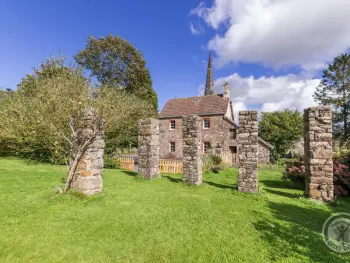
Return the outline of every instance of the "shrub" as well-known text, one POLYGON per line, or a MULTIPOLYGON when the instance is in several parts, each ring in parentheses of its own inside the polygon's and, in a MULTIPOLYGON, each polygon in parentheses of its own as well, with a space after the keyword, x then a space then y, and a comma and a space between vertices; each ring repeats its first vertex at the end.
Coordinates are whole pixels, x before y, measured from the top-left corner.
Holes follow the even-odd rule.
MULTIPOLYGON (((337 159, 337 157, 333 159, 333 169, 334 191, 335 196, 348 196, 350 193, 350 171, 348 166, 342 163, 347 160, 348 156, 345 158, 337 159)), ((287 165, 286 169, 283 173, 282 179, 291 181, 300 185, 305 186, 305 176, 304 157, 302 154, 299 159, 296 160, 292 163, 287 165)))
POLYGON ((203 165, 202 169, 204 173, 211 171, 217 172, 217 167, 222 165, 223 162, 221 157, 217 155, 211 154, 207 154, 202 156, 203 165))
POLYGON ((105 155, 104 158, 104 168, 107 168, 114 169, 118 168, 118 165, 116 159, 108 155, 105 155))
POLYGON ((304 156, 302 154, 298 159, 294 159, 287 163, 287 167, 285 171, 283 173, 282 179, 287 180, 289 180, 297 184, 299 184, 303 186, 305 186, 305 169, 303 161, 304 156))

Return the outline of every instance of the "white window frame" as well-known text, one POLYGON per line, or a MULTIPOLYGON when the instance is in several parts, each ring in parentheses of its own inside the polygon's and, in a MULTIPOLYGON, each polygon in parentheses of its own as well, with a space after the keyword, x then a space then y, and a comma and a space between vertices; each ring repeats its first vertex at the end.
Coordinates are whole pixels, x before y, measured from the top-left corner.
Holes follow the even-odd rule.
POLYGON ((169 130, 175 130, 176 128, 176 121, 174 120, 170 120, 169 123, 169 130), (174 128, 172 128, 172 121, 174 124, 174 128))
POLYGON ((211 127, 211 122, 210 118, 204 118, 203 121, 203 129, 210 129, 211 127), (205 124, 207 120, 209 124, 209 127, 206 127, 205 124))

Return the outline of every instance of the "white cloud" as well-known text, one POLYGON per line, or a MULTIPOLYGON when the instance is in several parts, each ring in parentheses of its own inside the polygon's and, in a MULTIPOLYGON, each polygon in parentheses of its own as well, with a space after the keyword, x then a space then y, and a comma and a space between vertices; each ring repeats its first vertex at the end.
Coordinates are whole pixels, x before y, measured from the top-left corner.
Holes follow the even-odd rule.
POLYGON ((292 74, 276 77, 264 77, 256 78, 252 77, 242 78, 236 73, 232 75, 218 79, 215 82, 216 89, 218 93, 222 92, 224 83, 228 81, 230 88, 230 96, 235 114, 237 115, 239 110, 252 109, 263 111, 280 111, 286 109, 295 109, 302 111, 306 108, 316 105, 316 104, 312 96, 316 88, 320 84, 320 79, 310 79, 309 74, 304 74, 296 75, 292 74))
POLYGON ((189 14, 200 16, 210 27, 221 30, 222 25, 224 29, 224 35, 217 34, 208 44, 209 48, 217 52, 218 58, 216 62, 219 67, 233 61, 241 61, 255 63, 262 63, 267 66, 278 68, 286 66, 299 66, 305 69, 317 69, 324 66, 326 62, 330 61, 341 52, 345 52, 350 47, 350 0, 215 0, 213 6, 208 8, 202 3, 189 14))
POLYGON ((202 33, 202 31, 200 29, 196 29, 193 24, 194 23, 190 22, 189 25, 190 30, 193 35, 198 35, 202 33))

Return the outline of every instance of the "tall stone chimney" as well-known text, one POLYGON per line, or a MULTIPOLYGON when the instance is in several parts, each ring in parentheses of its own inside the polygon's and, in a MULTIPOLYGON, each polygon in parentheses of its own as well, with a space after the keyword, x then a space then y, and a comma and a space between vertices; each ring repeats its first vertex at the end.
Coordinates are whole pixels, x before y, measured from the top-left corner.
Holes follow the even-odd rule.
POLYGON ((224 85, 223 98, 230 98, 229 84, 226 82, 224 85))

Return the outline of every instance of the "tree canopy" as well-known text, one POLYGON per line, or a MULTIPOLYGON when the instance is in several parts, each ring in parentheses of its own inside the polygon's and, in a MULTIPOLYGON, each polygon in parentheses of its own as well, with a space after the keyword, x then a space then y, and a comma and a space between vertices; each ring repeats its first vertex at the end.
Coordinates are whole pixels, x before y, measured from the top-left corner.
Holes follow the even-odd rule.
POLYGON ((151 110, 152 115, 156 116, 158 107, 157 96, 152 87, 152 81, 149 71, 146 67, 146 62, 143 57, 141 52, 138 50, 126 40, 116 36, 109 35, 106 37, 100 37, 98 40, 93 37, 89 37, 85 49, 80 52, 74 57, 78 64, 91 71, 92 75, 97 78, 97 79, 103 87, 111 87, 125 91, 150 103, 154 107, 151 110))
POLYGON ((315 100, 322 105, 331 105, 333 108, 333 120, 335 135, 340 137, 342 142, 348 139, 350 134, 349 129, 350 103, 350 54, 342 54, 335 58, 332 64, 329 64, 327 68, 323 70, 322 80, 316 91, 314 95, 315 100))
POLYGON ((101 88, 93 90, 90 87, 90 81, 85 78, 81 69, 79 68, 65 66, 63 59, 52 58, 43 63, 31 74, 27 75, 22 81, 17 91, 13 93, 9 93, 0 100, 0 152, 11 151, 37 159, 49 161, 57 161, 61 162, 69 157, 69 153, 71 133, 70 121, 72 117, 79 116, 86 107, 92 106, 105 121, 106 147, 107 154, 112 154, 118 146, 123 145, 137 144, 137 125, 139 119, 148 117, 153 106, 134 95, 118 89, 101 88))
POLYGON ((295 144, 298 141, 302 138, 303 132, 303 115, 299 112, 286 109, 284 111, 276 112, 262 112, 262 119, 259 123, 259 135, 274 146, 274 148, 272 151, 272 155, 277 159, 284 156, 288 150, 292 148, 295 144))

